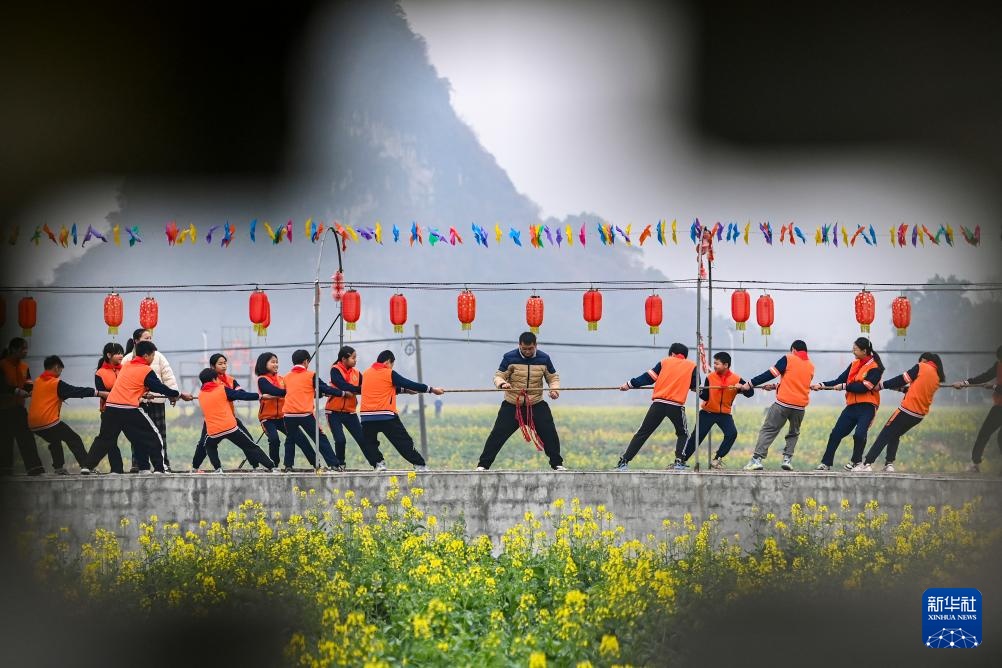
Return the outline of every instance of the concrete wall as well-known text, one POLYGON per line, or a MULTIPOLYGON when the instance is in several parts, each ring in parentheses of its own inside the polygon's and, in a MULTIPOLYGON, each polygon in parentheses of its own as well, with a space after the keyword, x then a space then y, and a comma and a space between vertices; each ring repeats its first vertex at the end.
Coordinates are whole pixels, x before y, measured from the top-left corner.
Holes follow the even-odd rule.
MULTIPOLYGON (((462 516, 471 535, 486 533, 494 540, 529 510, 541 514, 556 498, 579 498, 583 505, 605 505, 626 528, 627 537, 642 537, 648 533, 661 534, 663 518, 678 520, 689 511, 697 521, 717 513, 723 533, 747 535, 753 507, 788 515, 790 505, 810 497, 835 508, 844 497, 857 509, 873 498, 896 520, 905 504, 913 504, 918 511, 930 505, 959 504, 982 496, 985 512, 999 513, 1002 508, 1002 478, 893 474, 795 473, 764 472, 760 473, 582 472, 546 472, 433 472, 419 475, 413 484, 426 490, 419 505, 444 522, 462 516)), ((361 473, 315 475, 231 473, 159 476, 130 475, 17 477, 0 481, 0 498, 14 527, 26 516, 35 515, 37 528, 47 532, 66 527, 74 541, 85 541, 95 527, 111 528, 130 541, 136 538, 138 521, 155 514, 164 522, 179 522, 182 529, 195 528, 200 520, 219 520, 247 498, 263 502, 267 509, 289 514, 303 508, 292 488, 315 489, 317 494, 330 496, 333 489, 351 490, 374 501, 383 498, 389 486, 389 474, 361 473), (122 516, 134 520, 126 531, 118 526, 122 516)), ((400 484, 406 488, 406 473, 398 473, 400 484)))

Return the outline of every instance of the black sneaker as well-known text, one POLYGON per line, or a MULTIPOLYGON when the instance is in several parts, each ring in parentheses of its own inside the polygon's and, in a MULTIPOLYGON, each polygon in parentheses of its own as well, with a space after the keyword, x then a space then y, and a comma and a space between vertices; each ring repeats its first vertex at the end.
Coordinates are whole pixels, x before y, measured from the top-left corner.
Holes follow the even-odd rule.
POLYGON ((129 471, 129 473, 134 474, 136 474, 140 472, 140 470, 138 466, 132 466, 129 471))
POLYGON ((35 476, 44 475, 45 471, 44 467, 40 466, 39 467, 35 467, 27 471, 27 475, 31 476, 35 476))

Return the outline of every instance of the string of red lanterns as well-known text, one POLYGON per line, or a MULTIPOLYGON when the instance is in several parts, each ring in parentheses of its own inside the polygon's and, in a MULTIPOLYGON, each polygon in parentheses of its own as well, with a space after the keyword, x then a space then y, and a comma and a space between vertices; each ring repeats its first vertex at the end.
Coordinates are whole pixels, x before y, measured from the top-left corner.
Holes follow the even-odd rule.
MULTIPOLYGON (((271 321, 270 303, 264 290, 254 289, 249 298, 249 318, 258 336, 265 336, 271 321)), ((864 288, 854 299, 855 318, 863 333, 869 332, 876 317, 876 302, 874 294, 864 288)), ((596 331, 602 316, 603 296, 600 290, 592 288, 583 293, 582 313, 589 331, 596 331)), ((105 296, 103 306, 104 321, 110 334, 117 334, 124 318, 123 300, 117 292, 111 292, 105 296)), ((736 330, 744 332, 750 316, 750 296, 746 289, 740 288, 733 291, 731 297, 731 314, 736 330)), ((347 330, 355 330, 361 315, 361 295, 356 289, 349 289, 340 294, 342 314, 347 330)), ((911 323, 911 303, 907 296, 901 294, 891 302, 892 322, 898 336, 906 336, 911 323)), ((464 289, 457 297, 457 315, 462 330, 469 331, 476 318, 476 296, 470 289, 464 289)), ((771 295, 763 294, 756 301, 756 320, 763 336, 769 336, 775 320, 775 305, 771 295)), ((37 323, 37 303, 30 295, 19 300, 17 308, 18 322, 24 336, 30 336, 37 323)), ((663 300, 658 294, 652 294, 646 298, 644 308, 645 320, 651 334, 658 334, 663 320, 663 300)), ((533 294, 526 302, 526 322, 531 332, 538 333, 544 318, 544 298, 533 294)), ((402 294, 396 293, 390 299, 390 320, 396 333, 402 333, 407 320, 407 300, 402 294)), ((140 302, 139 315, 140 325, 145 329, 153 330, 158 324, 159 308, 155 298, 148 296, 140 302)), ((0 327, 6 323, 6 301, 0 294, 0 327)))

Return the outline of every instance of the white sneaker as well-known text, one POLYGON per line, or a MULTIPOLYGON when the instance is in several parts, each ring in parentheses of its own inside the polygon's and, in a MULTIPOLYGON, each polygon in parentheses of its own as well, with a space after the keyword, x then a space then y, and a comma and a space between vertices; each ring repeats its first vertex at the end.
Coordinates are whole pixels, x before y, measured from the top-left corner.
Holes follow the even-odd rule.
POLYGON ((373 468, 374 471, 379 472, 383 472, 387 471, 387 467, 385 463, 385 461, 379 461, 373 468))
POLYGON ((429 472, 430 468, 426 465, 416 465, 414 469, 417 472, 429 472))
POLYGON ((822 463, 817 466, 815 470, 818 471, 830 471, 831 467, 823 463, 822 463))
POLYGON ((891 473, 895 472, 895 469, 892 463, 886 463, 883 468, 883 472, 891 473))
POLYGON ((226 472, 224 470, 221 466, 220 468, 213 470, 212 473, 217 474, 222 474, 226 472))
POLYGON ((978 473, 980 472, 980 468, 979 464, 975 463, 971 463, 967 468, 967 472, 974 473, 978 473))
POLYGON ((742 468, 747 471, 759 471, 764 469, 763 460, 753 456, 749 462, 742 468))
POLYGON ((478 472, 483 472, 487 470, 485 467, 479 466, 474 469, 478 472))
POLYGON ((80 469, 80 474, 85 475, 89 475, 93 472, 90 469, 81 467, 83 468, 80 469))
POLYGON ((150 475, 154 473, 154 472, 149 469, 143 469, 138 472, 141 475, 150 475))
POLYGON ((781 468, 787 471, 793 471, 792 461, 792 457, 788 456, 784 456, 782 461, 781 468))
POLYGON ((711 463, 710 468, 719 470, 726 468, 723 459, 719 458, 714 458, 711 463))
POLYGON ((565 467, 561 465, 555 466, 553 470, 558 471, 565 471, 569 470, 565 467))
POLYGON ((871 472, 872 470, 871 465, 864 462, 862 462, 854 466, 853 472, 871 472))
POLYGON ((856 465, 857 465, 850 461, 843 465, 843 468, 847 471, 853 471, 856 465))

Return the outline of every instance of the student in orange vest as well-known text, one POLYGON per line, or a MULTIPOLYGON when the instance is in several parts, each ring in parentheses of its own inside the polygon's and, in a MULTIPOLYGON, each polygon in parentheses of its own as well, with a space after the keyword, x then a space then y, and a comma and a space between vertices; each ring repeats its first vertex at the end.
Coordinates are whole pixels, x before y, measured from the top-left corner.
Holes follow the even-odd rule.
POLYGON ((256 401, 260 398, 258 394, 231 388, 221 380, 217 371, 208 367, 200 372, 199 379, 202 384, 198 397, 198 402, 203 413, 207 434, 204 445, 205 451, 217 474, 224 472, 218 454, 218 445, 225 438, 239 447, 252 467, 261 466, 269 472, 277 472, 272 461, 241 426, 235 415, 232 403, 237 400, 256 401))
MULTIPOLYGON (((285 424, 291 438, 313 441, 317 428, 314 402, 315 398, 314 381, 316 381, 320 396, 340 396, 344 394, 341 390, 329 386, 307 368, 312 357, 307 350, 299 349, 292 354, 293 367, 284 377, 286 392, 284 406, 285 424)), ((343 460, 338 459, 325 433, 319 429, 319 451, 329 468, 341 472, 345 470, 343 460)), ((287 440, 286 451, 286 466, 291 468, 291 450, 287 440)))
POLYGON ((291 432, 287 430, 284 418, 284 398, 286 394, 284 378, 278 374, 279 364, 277 356, 271 352, 266 352, 259 355, 255 367, 255 373, 258 377, 257 383, 260 396, 259 413, 259 421, 268 439, 269 447, 269 457, 276 465, 280 462, 281 444, 278 433, 286 435, 285 451, 286 455, 282 472, 293 472, 295 448, 297 444, 302 450, 313 468, 316 468, 316 453, 309 441, 297 431, 291 432))
POLYGON ((975 384, 981 384, 994 380, 992 399, 993 403, 977 435, 972 452, 972 463, 968 470, 972 472, 980 472, 980 465, 985 448, 989 439, 994 432, 998 431, 997 441, 1001 452, 1002 450, 1002 345, 996 351, 996 362, 987 370, 981 374, 953 384, 954 389, 959 389, 975 384))
MULTIPOLYGON (((364 441, 360 419, 356 413, 357 403, 356 397, 361 395, 362 374, 357 369, 357 354, 354 348, 345 345, 338 352, 338 361, 332 365, 330 372, 331 385, 347 393, 340 397, 329 397, 325 410, 334 440, 335 453, 339 460, 346 461, 345 456, 346 437, 344 433, 346 428, 366 456, 367 450, 361 445, 364 441)), ((370 466, 375 467, 378 462, 367 460, 370 466)))
POLYGON ((777 390, 776 401, 768 410, 759 434, 754 454, 743 470, 756 471, 764 469, 763 462, 767 455, 769 447, 779 434, 785 424, 790 424, 786 435, 782 464, 783 470, 793 470, 792 461, 809 397, 815 367, 809 359, 806 342, 796 339, 791 346, 789 354, 779 359, 773 367, 745 383, 743 389, 761 386, 765 390, 777 390), (782 378, 778 385, 772 383, 763 384, 775 378, 782 378))
MULTIPOLYGON (((719 352, 713 355, 714 373, 707 376, 699 395, 703 402, 698 415, 700 445, 714 424, 723 432, 723 440, 717 450, 711 463, 711 469, 724 469, 723 459, 730 451, 738 435, 732 414, 732 404, 739 393, 747 397, 754 396, 754 389, 743 390, 736 386, 743 385, 744 380, 731 370, 731 355, 725 352, 719 352)), ((696 436, 693 432, 686 443, 681 465, 676 464, 676 469, 687 468, 686 462, 693 454, 697 446, 695 440, 696 436)))
POLYGON ((107 397, 109 392, 99 392, 90 387, 78 387, 70 385, 59 379, 65 366, 59 356, 48 356, 43 362, 44 371, 34 382, 31 401, 28 411, 28 425, 30 430, 47 442, 51 454, 54 473, 64 475, 68 473, 64 467, 64 457, 61 444, 65 443, 81 467, 83 468, 87 454, 80 436, 61 420, 61 406, 65 400, 73 398, 107 397))
POLYGON ((842 439, 854 430, 852 460, 843 467, 847 470, 851 470, 862 461, 868 430, 873 421, 880 402, 879 384, 884 370, 879 354, 874 351, 870 340, 864 337, 858 337, 853 345, 852 352, 855 359, 839 377, 833 380, 812 385, 811 389, 816 391, 828 388, 845 391, 846 406, 840 415, 830 434, 826 450, 816 470, 823 471, 831 470, 834 463, 835 453, 842 439))
POLYGON ((392 370, 396 358, 390 350, 380 352, 375 363, 364 373, 360 413, 364 439, 362 445, 368 461, 375 462, 374 470, 385 471, 387 467, 379 447, 378 435, 382 432, 402 457, 415 466, 416 471, 428 471, 427 465, 421 454, 415 450, 413 440, 400 420, 396 405, 396 395, 403 390, 411 393, 428 392, 438 395, 445 393, 443 389, 412 381, 392 370))
POLYGON ((153 421, 140 407, 143 395, 149 392, 161 394, 171 400, 192 400, 192 395, 169 388, 160 381, 150 366, 157 350, 152 341, 140 341, 135 347, 133 358, 123 366, 107 399, 106 408, 101 417, 100 430, 89 451, 85 466, 80 472, 89 475, 117 442, 119 434, 124 433, 136 451, 137 457, 144 458, 151 462, 154 474, 165 474, 164 459, 164 448, 160 433, 153 421))
POLYGON ((901 436, 920 423, 928 413, 932 405, 934 396, 945 379, 943 364, 938 354, 926 352, 919 356, 919 362, 905 373, 880 383, 877 389, 899 389, 907 386, 904 397, 898 409, 894 411, 883 427, 861 463, 854 467, 853 472, 870 472, 873 464, 886 446, 887 450, 883 472, 894 472, 894 463, 901 436))
MULTIPOLYGON (((217 381, 231 390, 240 390, 240 384, 236 379, 226 373, 228 369, 228 359, 223 353, 215 353, 209 357, 209 367, 217 373, 217 381)), ((202 431, 193 456, 191 473, 201 473, 200 468, 206 457, 207 453, 205 443, 208 437, 206 425, 203 421, 202 431)), ((250 433, 240 419, 236 416, 237 427, 253 440, 250 433)), ((231 402, 231 409, 236 417, 234 406, 231 402)), ((218 472, 220 467, 215 467, 218 472)))
POLYGON ((44 473, 44 468, 38 454, 37 447, 27 423, 27 413, 25 407, 25 399, 30 396, 31 384, 31 377, 28 365, 24 361, 28 352, 28 344, 25 339, 18 337, 11 339, 7 347, 0 356, 0 415, 0 475, 11 475, 13 471, 13 445, 16 440, 27 475, 39 475, 44 473))
MULTIPOLYGON (((123 347, 116 342, 110 342, 105 345, 95 373, 95 389, 99 392, 108 393, 113 387, 121 369, 124 353, 123 347)), ((108 454, 109 463, 112 471, 119 472, 123 471, 123 462, 121 452, 116 442, 110 448, 108 454)), ((101 397, 99 407, 100 414, 105 412, 106 399, 101 397)))
POLYGON ((676 437, 676 465, 684 465, 684 447, 688 437, 685 408, 688 393, 696 390, 698 381, 695 362, 687 359, 688 347, 677 342, 669 346, 668 355, 649 370, 621 386, 621 391, 653 385, 652 403, 639 429, 635 434, 617 465, 616 471, 626 471, 629 463, 636 455, 648 439, 667 417, 674 425, 676 437))

